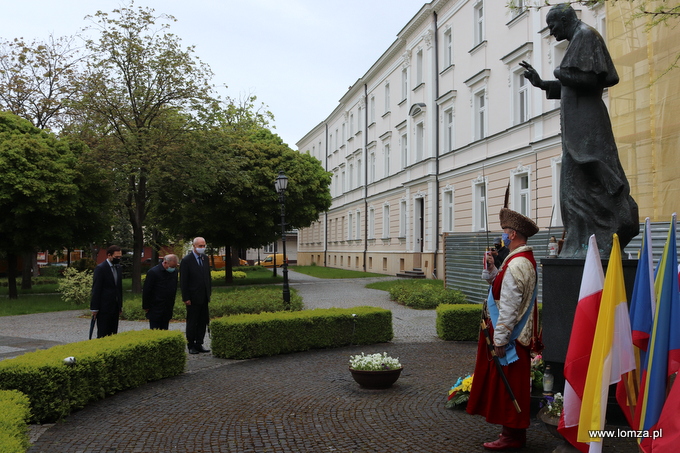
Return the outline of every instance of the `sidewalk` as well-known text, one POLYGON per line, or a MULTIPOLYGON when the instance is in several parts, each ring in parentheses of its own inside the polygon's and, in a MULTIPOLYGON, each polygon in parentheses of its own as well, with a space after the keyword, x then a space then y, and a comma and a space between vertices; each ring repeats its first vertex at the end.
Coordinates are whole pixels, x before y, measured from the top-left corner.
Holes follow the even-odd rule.
MULTIPOLYGON (((366 289, 363 285, 376 279, 321 280, 290 272, 291 285, 302 295, 306 308, 348 307, 366 305, 385 307, 393 311, 395 338, 391 343, 314 351, 241 361, 218 359, 209 354, 189 355, 187 373, 123 392, 92 404, 57 424, 32 428, 38 438, 29 452, 337 452, 482 452, 481 443, 495 438, 501 429, 465 412, 444 409, 447 391, 459 376, 473 372, 476 344, 465 342, 445 342, 435 337, 435 310, 416 311, 390 302, 386 292, 366 289), (347 369, 350 354, 384 352, 400 358, 405 370, 395 385, 387 390, 363 390, 352 379, 347 369)), ((76 311, 41 315, 26 315, 0 319, 0 358, 6 357, 4 348, 35 347, 86 339, 89 322, 76 311)), ((535 420, 528 432, 528 446, 524 452, 550 452, 561 443, 535 420)), ((606 441, 604 451, 636 452, 635 442, 606 441)), ((147 323, 122 322, 121 330, 146 329, 147 323)), ((184 323, 173 323, 172 328, 184 331, 184 323)))

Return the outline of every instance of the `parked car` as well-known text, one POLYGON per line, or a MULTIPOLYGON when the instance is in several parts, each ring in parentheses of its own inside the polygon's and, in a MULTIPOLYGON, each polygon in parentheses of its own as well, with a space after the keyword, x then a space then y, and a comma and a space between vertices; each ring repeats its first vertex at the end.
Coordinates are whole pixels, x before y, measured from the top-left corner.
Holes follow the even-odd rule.
MULTIPOLYGON (((266 267, 274 267, 274 254, 270 254, 272 255, 269 255, 263 260, 256 262, 255 265, 260 265, 266 267)), ((284 261, 284 255, 282 254, 276 254, 276 264, 279 268, 283 265, 284 261)), ((286 258, 286 263, 288 263, 288 261, 286 258)))

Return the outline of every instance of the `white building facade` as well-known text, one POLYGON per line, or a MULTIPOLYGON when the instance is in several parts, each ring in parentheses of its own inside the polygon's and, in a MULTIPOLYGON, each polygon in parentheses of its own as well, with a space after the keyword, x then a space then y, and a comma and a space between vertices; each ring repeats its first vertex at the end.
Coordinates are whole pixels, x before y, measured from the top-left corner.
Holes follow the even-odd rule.
MULTIPOLYGON (((531 86, 522 75, 521 60, 531 63, 545 79, 551 79, 568 43, 552 39, 544 21, 548 8, 512 11, 496 0, 435 0, 425 4, 398 35, 394 43, 343 96, 335 110, 297 143, 298 151, 311 153, 333 174, 331 186, 332 206, 315 224, 298 232, 298 263, 393 274, 419 268, 430 278, 443 278, 443 238, 446 233, 480 232, 489 229, 499 235, 498 212, 502 206, 506 188, 510 183, 510 207, 535 219, 541 228, 561 225, 559 202, 559 175, 561 150, 559 101, 546 100, 543 92, 531 86)), ((580 18, 604 34, 604 8, 575 7, 580 18)))

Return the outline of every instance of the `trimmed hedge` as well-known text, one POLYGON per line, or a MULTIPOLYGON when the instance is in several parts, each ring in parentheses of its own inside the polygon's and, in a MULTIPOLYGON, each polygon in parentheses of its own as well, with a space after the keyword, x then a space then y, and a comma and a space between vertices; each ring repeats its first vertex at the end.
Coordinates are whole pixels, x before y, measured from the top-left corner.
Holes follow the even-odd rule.
POLYGON ((56 421, 91 402, 125 389, 137 387, 147 382, 181 374, 184 370, 186 362, 186 341, 180 331, 143 330, 126 332, 98 339, 56 346, 45 350, 40 350, 0 362, 0 389, 13 389, 21 391, 29 397, 31 405, 31 421, 40 423, 56 421), (71 366, 64 364, 63 359, 70 356, 76 357, 76 364, 71 366))
MULTIPOLYGON (((214 318, 237 314, 281 311, 285 310, 280 286, 268 286, 266 287, 237 288, 224 292, 213 291, 209 305, 210 317, 214 318)), ((130 320, 146 320, 145 313, 142 307, 141 295, 127 295, 124 301, 123 308, 123 319, 130 320)), ((186 320, 186 307, 181 301, 181 295, 178 294, 173 310, 173 320, 186 320)), ((302 298, 295 290, 291 288, 291 311, 303 310, 302 298)))
POLYGON ((441 304, 436 309, 437 316, 436 321, 436 326, 437 334, 441 339, 449 341, 474 341, 478 340, 480 327, 482 304, 441 304))
MULTIPOLYGON (((443 304, 436 308, 437 317, 436 320, 436 326, 437 334, 441 339, 449 341, 478 341, 481 324, 481 316, 482 304, 443 304)), ((539 321, 541 318, 542 307, 539 303, 539 321)))
POLYGON ((28 434, 28 422, 30 418, 30 402, 28 397, 24 394, 15 390, 0 390, 0 453, 24 453, 30 446, 28 434))
POLYGON ((212 350, 214 355, 221 358, 242 359, 302 351, 318 348, 331 348, 354 344, 369 344, 387 342, 393 338, 392 315, 390 310, 366 306, 347 309, 318 309, 302 311, 236 315, 211 320, 212 350))
POLYGON ((443 282, 439 281, 405 280, 398 282, 389 288, 390 299, 414 309, 434 309, 442 304, 465 304, 467 301, 466 297, 461 291, 444 287, 443 282))

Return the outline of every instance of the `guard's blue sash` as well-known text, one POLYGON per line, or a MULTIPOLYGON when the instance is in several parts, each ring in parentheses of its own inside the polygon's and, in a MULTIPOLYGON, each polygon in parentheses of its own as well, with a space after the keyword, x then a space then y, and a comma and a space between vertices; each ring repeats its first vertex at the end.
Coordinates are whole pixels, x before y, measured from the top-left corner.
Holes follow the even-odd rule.
MULTIPOLYGON (((527 322, 533 310, 533 304, 535 303, 537 294, 537 285, 536 283, 533 293, 531 301, 520 321, 516 324, 511 334, 509 342, 505 345, 506 351, 505 357, 499 357, 501 365, 505 366, 518 360, 518 356, 515 347, 515 341, 519 336, 527 322)), ((492 287, 491 289, 490 287, 487 302, 488 311, 495 332, 496 331, 499 314, 499 310, 494 299, 492 287)))

